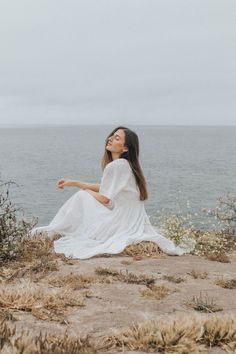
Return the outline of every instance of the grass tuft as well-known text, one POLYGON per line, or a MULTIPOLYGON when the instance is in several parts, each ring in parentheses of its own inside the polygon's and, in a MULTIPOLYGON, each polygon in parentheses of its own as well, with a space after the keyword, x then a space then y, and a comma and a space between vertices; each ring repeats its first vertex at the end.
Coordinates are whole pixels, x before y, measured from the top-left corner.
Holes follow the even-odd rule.
POLYGON ((207 313, 211 313, 221 311, 223 310, 223 308, 216 304, 213 298, 210 298, 206 293, 205 297, 203 297, 201 291, 200 294, 198 297, 194 296, 191 301, 186 302, 186 305, 193 308, 194 310, 207 313))
POLYGON ((167 287, 164 285, 156 286, 158 285, 155 285, 151 286, 146 289, 140 289, 140 292, 143 297, 153 299, 159 300, 174 292, 179 291, 176 289, 174 289, 167 287))
POLYGON ((181 277, 174 276, 174 275, 172 276, 164 275, 162 278, 165 280, 175 283, 180 283, 185 281, 185 279, 181 277))
POLYGON ((97 267, 95 270, 95 274, 96 274, 103 277, 110 276, 114 280, 127 283, 134 284, 142 284, 148 286, 154 283, 155 282, 155 278, 144 274, 138 275, 132 273, 127 270, 125 272, 123 271, 117 271, 109 268, 97 267))
POLYGON ((192 271, 186 274, 192 275, 191 276, 195 279, 206 279, 208 276, 208 272, 201 272, 194 269, 192 269, 192 271))
POLYGON ((95 277, 83 274, 76 274, 70 273, 70 274, 63 276, 52 276, 48 279, 48 283, 53 286, 58 287, 65 287, 65 286, 70 288, 73 290, 88 289, 91 284, 95 282, 95 277))
POLYGON ((30 312, 36 317, 40 319, 60 321, 64 319, 65 312, 68 307, 77 306, 84 306, 84 298, 89 296, 86 294, 75 295, 70 289, 66 288, 62 290, 48 289, 47 288, 47 292, 35 286, 35 284, 28 282, 24 282, 19 285, 15 286, 5 286, 4 288, 0 288, 0 308, 8 310, 14 310, 30 312))
POLYGON ((146 352, 181 354, 201 354, 203 349, 208 349, 214 346, 220 347, 234 352, 236 348, 236 317, 228 315, 222 316, 218 316, 214 314, 209 318, 205 318, 198 316, 185 316, 180 315, 167 319, 150 320, 142 323, 134 323, 130 326, 107 338, 107 342, 111 348, 119 350, 141 351, 146 352))
POLYGON ((223 278, 218 278, 215 282, 215 284, 222 287, 222 288, 231 289, 236 289, 236 278, 226 280, 222 277, 223 278))

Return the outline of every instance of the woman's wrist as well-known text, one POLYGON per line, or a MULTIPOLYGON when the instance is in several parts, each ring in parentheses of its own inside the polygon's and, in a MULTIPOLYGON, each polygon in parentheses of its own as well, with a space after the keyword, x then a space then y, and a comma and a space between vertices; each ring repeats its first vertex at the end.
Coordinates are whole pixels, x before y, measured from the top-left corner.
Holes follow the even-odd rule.
POLYGON ((78 186, 78 181, 74 180, 67 180, 66 182, 66 186, 78 186))
POLYGON ((82 189, 83 189, 87 188, 86 183, 82 182, 78 180, 67 180, 65 183, 66 186, 71 186, 78 187, 82 189))
POLYGON ((72 182, 72 186, 74 186, 78 187, 82 189, 84 189, 84 183, 78 180, 72 180, 74 181, 70 181, 72 182))

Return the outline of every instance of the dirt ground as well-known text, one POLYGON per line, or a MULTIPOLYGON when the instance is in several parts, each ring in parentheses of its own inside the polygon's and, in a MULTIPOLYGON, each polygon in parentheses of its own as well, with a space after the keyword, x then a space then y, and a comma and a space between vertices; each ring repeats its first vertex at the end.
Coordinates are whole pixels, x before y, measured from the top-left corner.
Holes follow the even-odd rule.
MULTIPOLYGON (((40 288, 47 289, 54 286, 49 285, 49 280, 54 276, 58 277, 81 274, 94 276, 96 267, 103 267, 123 273, 133 273, 138 276, 143 275, 154 278, 156 286, 163 285, 175 291, 159 299, 143 297, 141 291, 147 289, 146 284, 136 284, 118 280, 109 275, 104 277, 105 281, 92 283, 89 287, 91 294, 85 300, 85 307, 68 307, 64 321, 50 321, 38 319, 29 312, 15 310, 14 315, 18 319, 15 323, 18 328, 35 332, 53 332, 62 333, 66 331, 73 336, 82 336, 89 334, 94 338, 100 338, 111 335, 128 326, 148 320, 166 319, 178 315, 214 316, 214 313, 204 313, 197 311, 187 304, 195 297, 206 296, 223 309, 216 314, 236 314, 236 289, 227 289, 215 284, 216 280, 223 276, 226 279, 236 279, 236 254, 230 256, 230 263, 224 263, 208 260, 194 255, 172 256, 163 254, 156 258, 144 258, 136 261, 131 257, 96 257, 86 260, 72 260, 69 264, 59 260, 59 270, 50 272, 43 277, 39 277, 35 285, 40 288), (195 278, 191 275, 192 270, 202 273, 206 272, 205 279, 195 278), (173 282, 177 278, 182 278, 182 282, 173 282), (175 276, 165 280, 164 276, 175 276)), ((225 353, 218 347, 207 352, 216 354, 225 353)), ((127 354, 138 353, 137 351, 126 351, 127 354)), ((26 280, 18 278, 19 283, 26 280)))

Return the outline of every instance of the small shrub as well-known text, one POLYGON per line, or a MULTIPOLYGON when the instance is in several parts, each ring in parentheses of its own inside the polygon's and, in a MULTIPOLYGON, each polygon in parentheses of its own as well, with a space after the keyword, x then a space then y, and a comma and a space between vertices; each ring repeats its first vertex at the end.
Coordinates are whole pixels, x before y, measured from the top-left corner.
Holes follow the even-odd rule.
POLYGON ((223 309, 215 303, 213 298, 209 298, 207 293, 203 299, 201 292, 199 297, 194 296, 191 301, 187 302, 186 304, 194 309, 194 310, 207 313, 211 313, 219 311, 222 311, 223 309))
POLYGON ((190 213, 185 216, 181 215, 169 214, 171 215, 165 215, 160 218, 159 232, 165 236, 173 241, 177 245, 184 248, 191 249, 193 253, 196 243, 194 235, 194 230, 195 232, 194 226, 191 220, 192 217, 190 213))
POLYGON ((166 285, 162 285, 156 286, 158 285, 155 285, 151 286, 146 289, 140 289, 140 292, 143 297, 159 300, 172 293, 178 291, 177 289, 173 289, 165 286, 166 285))
POLYGON ((51 277, 48 279, 48 283, 56 287, 68 287, 74 290, 87 289, 91 284, 95 282, 95 278, 91 276, 81 274, 81 275, 71 273, 67 275, 59 277, 60 276, 55 277, 51 277))
POLYGON ((205 258, 213 261, 226 262, 230 262, 227 254, 236 248, 236 243, 233 236, 228 234, 222 231, 217 232, 215 231, 199 231, 197 235, 197 243, 195 247, 194 254, 205 257, 205 258))
POLYGON ((236 278, 225 280, 223 277, 221 278, 216 279, 215 284, 222 287, 222 288, 231 289, 236 289, 236 278))
POLYGON ((89 296, 89 292, 74 296, 76 295, 69 289, 58 290, 52 289, 45 291, 36 287, 33 283, 28 282, 24 282, 14 286, 5 286, 4 288, 0 288, 0 306, 2 309, 23 311, 30 312, 36 317, 40 319, 48 320, 61 321, 64 317, 65 311, 67 307, 76 306, 84 306, 84 298, 89 296))
POLYGON ((197 271, 193 269, 191 272, 187 273, 187 274, 191 275, 194 279, 206 279, 208 276, 208 272, 203 272, 197 271))
POLYGON ((175 283, 180 283, 185 281, 185 279, 181 277, 174 276, 174 275, 172 276, 164 275, 162 278, 165 280, 175 283))
POLYGON ((155 242, 149 241, 143 241, 136 244, 132 244, 127 246, 119 255, 120 256, 128 256, 133 257, 134 260, 140 260, 146 257, 155 258, 160 258, 164 255, 162 251, 155 242))
POLYGON ((224 227, 223 231, 227 234, 235 235, 236 231, 236 195, 230 195, 230 193, 225 193, 222 197, 218 198, 218 206, 214 209, 203 209, 203 211, 207 213, 210 216, 212 216, 219 220, 224 226, 224 227))
POLYGON ((17 218, 17 213, 23 210, 20 209, 22 208, 18 208, 13 205, 9 198, 9 188, 11 184, 18 185, 10 180, 9 182, 1 183, 0 186, 0 264, 7 261, 12 260, 17 258, 19 253, 19 241, 26 237, 31 229, 36 225, 38 220, 34 218, 30 223, 23 218, 19 220, 17 218))
POLYGON ((113 270, 109 268, 98 267, 94 270, 96 274, 104 277, 109 276, 110 276, 115 280, 127 283, 136 284, 142 284, 147 285, 147 286, 152 284, 155 282, 155 278, 149 276, 144 274, 139 275, 133 274, 135 273, 128 272, 128 270, 125 272, 113 270))

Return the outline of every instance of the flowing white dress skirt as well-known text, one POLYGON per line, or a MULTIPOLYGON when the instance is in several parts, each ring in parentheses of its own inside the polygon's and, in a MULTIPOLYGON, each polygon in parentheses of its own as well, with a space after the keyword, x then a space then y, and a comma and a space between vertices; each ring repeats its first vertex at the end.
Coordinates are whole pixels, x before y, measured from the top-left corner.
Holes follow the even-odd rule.
POLYGON ((176 246, 172 241, 158 233, 151 224, 148 216, 145 210, 144 202, 139 200, 139 190, 138 190, 128 162, 123 159, 118 159, 113 161, 107 165, 104 171, 99 192, 111 199, 110 206, 104 206, 85 190, 80 190, 74 194, 64 203, 48 226, 37 227, 31 230, 32 235, 38 234, 46 232, 49 237, 59 233, 62 237, 54 241, 54 248, 56 253, 62 253, 73 258, 86 259, 103 253, 114 254, 120 253, 126 246, 144 241, 152 241, 156 243, 162 251, 170 255, 182 255, 193 250, 176 246), (118 179, 122 176, 122 180, 118 179))

